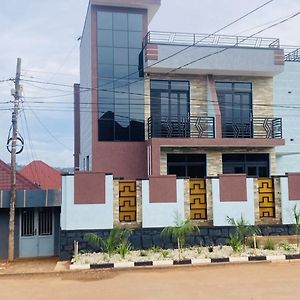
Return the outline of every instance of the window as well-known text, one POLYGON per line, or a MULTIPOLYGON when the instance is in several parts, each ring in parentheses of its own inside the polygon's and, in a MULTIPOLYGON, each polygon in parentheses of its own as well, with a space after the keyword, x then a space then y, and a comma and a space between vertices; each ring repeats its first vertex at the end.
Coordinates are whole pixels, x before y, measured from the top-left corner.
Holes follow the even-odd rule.
POLYGON ((175 136, 180 136, 181 127, 185 125, 189 126, 189 122, 187 121, 190 110, 190 102, 189 81, 162 81, 152 80, 150 89, 151 105, 152 129, 152 137, 175 136))
POLYGON ((269 177, 269 154, 223 154, 222 158, 223 162, 223 174, 232 174, 243 173, 249 176, 265 177, 269 177))
POLYGON ((232 82, 216 82, 216 88, 222 119, 222 133, 223 137, 248 138, 252 138, 252 83, 232 82))
POLYGON ((167 173, 171 175, 172 173, 178 177, 202 178, 206 177, 206 155, 202 154, 167 154, 167 173))
POLYGON ((144 140, 144 91, 143 82, 137 82, 132 85, 132 80, 136 81, 139 75, 138 72, 139 54, 142 50, 143 28, 143 13, 137 13, 115 12, 97 11, 97 22, 98 72, 98 113, 99 117, 98 124, 98 140, 103 141, 140 141, 144 140))

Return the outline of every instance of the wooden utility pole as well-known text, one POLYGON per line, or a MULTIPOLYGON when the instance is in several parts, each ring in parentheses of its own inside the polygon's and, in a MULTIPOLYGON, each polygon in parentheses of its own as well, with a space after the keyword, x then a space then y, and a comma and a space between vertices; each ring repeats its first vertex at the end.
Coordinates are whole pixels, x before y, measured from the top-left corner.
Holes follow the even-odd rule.
POLYGON ((16 193, 16 150, 18 134, 18 116, 19 106, 21 94, 20 84, 21 66, 21 59, 18 57, 17 62, 15 82, 15 88, 13 92, 14 100, 14 106, 12 114, 12 130, 11 153, 11 184, 10 207, 9 230, 9 239, 8 256, 8 260, 13 262, 14 258, 14 247, 15 225, 15 215, 16 193))

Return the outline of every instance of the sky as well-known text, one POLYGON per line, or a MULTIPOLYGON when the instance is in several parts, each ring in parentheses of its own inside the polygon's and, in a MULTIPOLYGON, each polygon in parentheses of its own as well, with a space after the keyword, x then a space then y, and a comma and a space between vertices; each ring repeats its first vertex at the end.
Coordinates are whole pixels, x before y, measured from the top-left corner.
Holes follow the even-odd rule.
MULTIPOLYGON (((17 56, 22 59, 22 72, 23 100, 18 121, 20 133, 25 140, 24 151, 17 156, 18 164, 25 165, 34 160, 42 160, 54 167, 73 167, 73 161, 73 84, 79 82, 79 38, 82 32, 88 4, 88 0, 0 0, 0 158, 6 162, 10 162, 10 155, 6 148, 6 144, 11 121, 12 96, 11 90, 15 84, 11 81, 1 81, 10 79, 15 76, 17 56), (64 86, 47 85, 32 81, 39 81, 63 84, 64 86)), ((184 0, 162 0, 162 6, 150 24, 149 29, 157 31, 187 32, 192 33, 211 33, 216 31, 267 1, 268 0, 184 0)), ((222 34, 228 34, 248 36, 279 21, 300 11, 300 0, 275 0, 268 5, 244 19, 220 32, 222 34)), ((278 26, 263 32, 259 36, 279 38, 282 46, 300 46, 300 14, 298 16, 278 26)))

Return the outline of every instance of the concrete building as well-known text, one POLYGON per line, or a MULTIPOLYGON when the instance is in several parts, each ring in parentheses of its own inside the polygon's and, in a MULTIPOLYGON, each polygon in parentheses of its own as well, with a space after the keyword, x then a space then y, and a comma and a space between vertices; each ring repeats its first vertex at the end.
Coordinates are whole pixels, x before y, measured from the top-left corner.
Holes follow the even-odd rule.
MULTIPOLYGON (((250 224, 260 225, 264 235, 292 232, 292 207, 296 204, 300 205, 300 174, 290 174, 278 178, 277 160, 280 172, 284 171, 284 153, 289 152, 289 145, 285 146, 285 133, 289 136, 291 132, 282 129, 282 113, 274 108, 274 100, 283 103, 287 92, 276 84, 285 80, 285 54, 277 38, 226 36, 222 35, 164 32, 148 32, 148 24, 160 5, 160 0, 90 0, 81 42, 80 83, 75 85, 75 175, 63 176, 61 226, 61 257, 69 257, 72 239, 78 240, 81 248, 85 248, 84 233, 92 230, 106 235, 109 230, 117 226, 135 228, 131 243, 138 248, 146 248, 153 245, 168 246, 160 237, 161 228, 173 225, 174 213, 178 212, 182 218, 189 218, 202 228, 201 244, 226 243, 229 233, 226 217, 240 218, 242 214, 250 224)), ((293 94, 296 98, 297 83, 293 83, 293 94)), ((200 242, 194 238, 190 244, 200 242)))

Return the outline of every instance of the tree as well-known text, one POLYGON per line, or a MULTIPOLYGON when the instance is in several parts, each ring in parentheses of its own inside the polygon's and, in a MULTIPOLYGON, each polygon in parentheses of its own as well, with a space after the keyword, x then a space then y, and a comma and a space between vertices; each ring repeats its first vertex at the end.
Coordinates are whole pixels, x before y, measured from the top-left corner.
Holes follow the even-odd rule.
POLYGON ((186 241, 187 236, 188 236, 194 233, 199 235, 200 231, 198 227, 199 226, 194 225, 190 219, 184 219, 186 220, 181 219, 178 213, 175 215, 174 226, 165 227, 162 231, 161 234, 163 236, 170 236, 177 241, 179 260, 181 260, 182 256, 182 251, 186 241))

